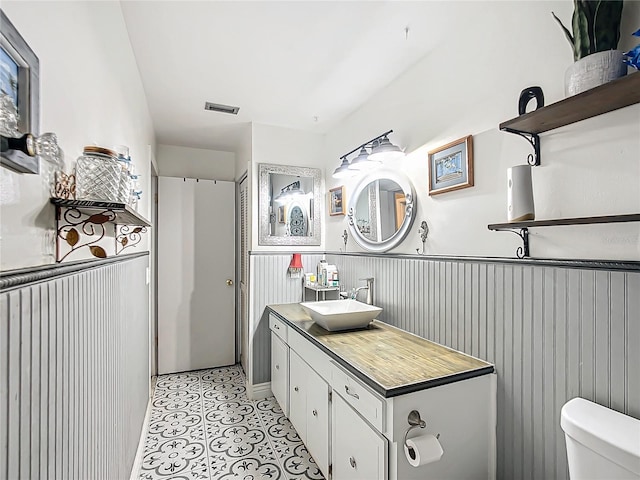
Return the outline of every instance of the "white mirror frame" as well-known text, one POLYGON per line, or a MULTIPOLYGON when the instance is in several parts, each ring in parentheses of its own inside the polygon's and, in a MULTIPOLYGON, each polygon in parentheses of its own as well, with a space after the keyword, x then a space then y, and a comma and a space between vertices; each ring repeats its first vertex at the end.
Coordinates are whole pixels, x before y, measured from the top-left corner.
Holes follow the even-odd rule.
POLYGON ((300 245, 321 245, 321 238, 322 197, 321 190, 321 170, 315 168, 267 164, 259 164, 259 212, 260 216, 259 233, 259 245, 295 246, 300 245), (306 237, 290 236, 273 236, 269 234, 269 206, 271 202, 270 181, 270 174, 280 174, 312 178, 313 182, 313 215, 309 222, 312 228, 312 234, 306 237))
POLYGON ((385 252, 395 247, 402 242, 410 230, 416 215, 416 211, 415 194, 411 183, 408 177, 401 173, 387 169, 381 169, 368 174, 359 181, 350 197, 348 216, 348 221, 351 233, 357 243, 363 248, 369 251, 378 252, 385 252), (360 195, 364 193, 370 183, 384 179, 390 180, 399 185, 405 195, 406 201, 405 218, 400 228, 389 238, 383 241, 373 241, 363 235, 356 226, 354 221, 356 206, 360 195))

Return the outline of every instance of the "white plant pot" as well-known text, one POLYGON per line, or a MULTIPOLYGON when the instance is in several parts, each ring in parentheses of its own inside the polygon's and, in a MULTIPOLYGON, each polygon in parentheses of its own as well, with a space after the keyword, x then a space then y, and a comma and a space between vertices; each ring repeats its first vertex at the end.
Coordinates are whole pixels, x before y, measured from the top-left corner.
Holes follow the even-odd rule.
POLYGON ((623 63, 621 50, 607 50, 609 51, 598 52, 587 56, 577 61, 566 70, 565 77, 565 96, 571 96, 580 93, 626 75, 627 71, 627 66, 623 63))

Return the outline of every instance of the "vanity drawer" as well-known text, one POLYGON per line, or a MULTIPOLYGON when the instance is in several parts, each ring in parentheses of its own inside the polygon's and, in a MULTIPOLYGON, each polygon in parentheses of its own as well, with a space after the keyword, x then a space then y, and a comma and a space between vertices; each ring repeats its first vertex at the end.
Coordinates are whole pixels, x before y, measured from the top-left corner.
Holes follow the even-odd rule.
POLYGON ((286 344, 288 341, 288 329, 286 324, 281 320, 273 314, 269 314, 269 324, 270 330, 282 339, 286 344))
POLYGON ((363 417, 373 425, 380 432, 384 432, 384 416, 385 400, 376 394, 349 373, 344 370, 332 361, 331 364, 331 385, 333 389, 363 417))
POLYGON ((328 382, 331 377, 331 373, 329 359, 328 355, 314 345, 307 339, 293 329, 290 330, 288 337, 288 343, 291 349, 292 349, 314 370, 324 379, 328 382))

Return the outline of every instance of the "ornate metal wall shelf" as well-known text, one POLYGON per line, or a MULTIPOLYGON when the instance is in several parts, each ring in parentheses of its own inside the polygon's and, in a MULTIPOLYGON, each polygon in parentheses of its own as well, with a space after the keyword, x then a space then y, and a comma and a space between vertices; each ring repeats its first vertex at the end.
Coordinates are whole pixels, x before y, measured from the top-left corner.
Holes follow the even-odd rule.
POLYGON ((87 246, 93 256, 99 258, 107 258, 107 253, 103 247, 97 244, 105 237, 107 231, 106 224, 115 224, 115 255, 120 254, 126 248, 137 245, 141 239, 141 234, 145 233, 151 225, 147 220, 126 204, 111 202, 103 202, 50 198, 51 203, 56 206, 56 262, 61 262, 74 251, 87 246), (63 241, 71 248, 63 255, 61 246, 63 241))
POLYGON ((522 239, 523 245, 517 249, 516 254, 518 258, 524 258, 529 257, 529 243, 528 228, 535 227, 573 225, 637 222, 640 222, 640 214, 627 214, 623 215, 617 215, 569 218, 563 219, 537 220, 517 222, 492 224, 488 225, 488 229, 496 231, 508 231, 517 235, 522 239))
POLYGON ((528 164, 535 165, 540 165, 539 134, 631 105, 640 103, 640 73, 633 73, 626 76, 544 107, 504 122, 500 124, 499 128, 504 131, 521 135, 531 143, 535 153, 529 155, 528 164))

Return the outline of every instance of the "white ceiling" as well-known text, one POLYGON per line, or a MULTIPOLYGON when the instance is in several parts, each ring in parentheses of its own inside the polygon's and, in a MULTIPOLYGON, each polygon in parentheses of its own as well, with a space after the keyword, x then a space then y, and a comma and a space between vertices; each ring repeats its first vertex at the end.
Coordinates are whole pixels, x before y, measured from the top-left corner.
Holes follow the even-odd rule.
POLYGON ((258 1, 138 1, 122 0, 122 10, 145 89, 158 143, 235 152, 249 121, 323 133, 354 111, 416 62, 454 31, 466 2, 332 1, 258 1), (203 110, 206 101, 241 107, 238 116, 203 110))

